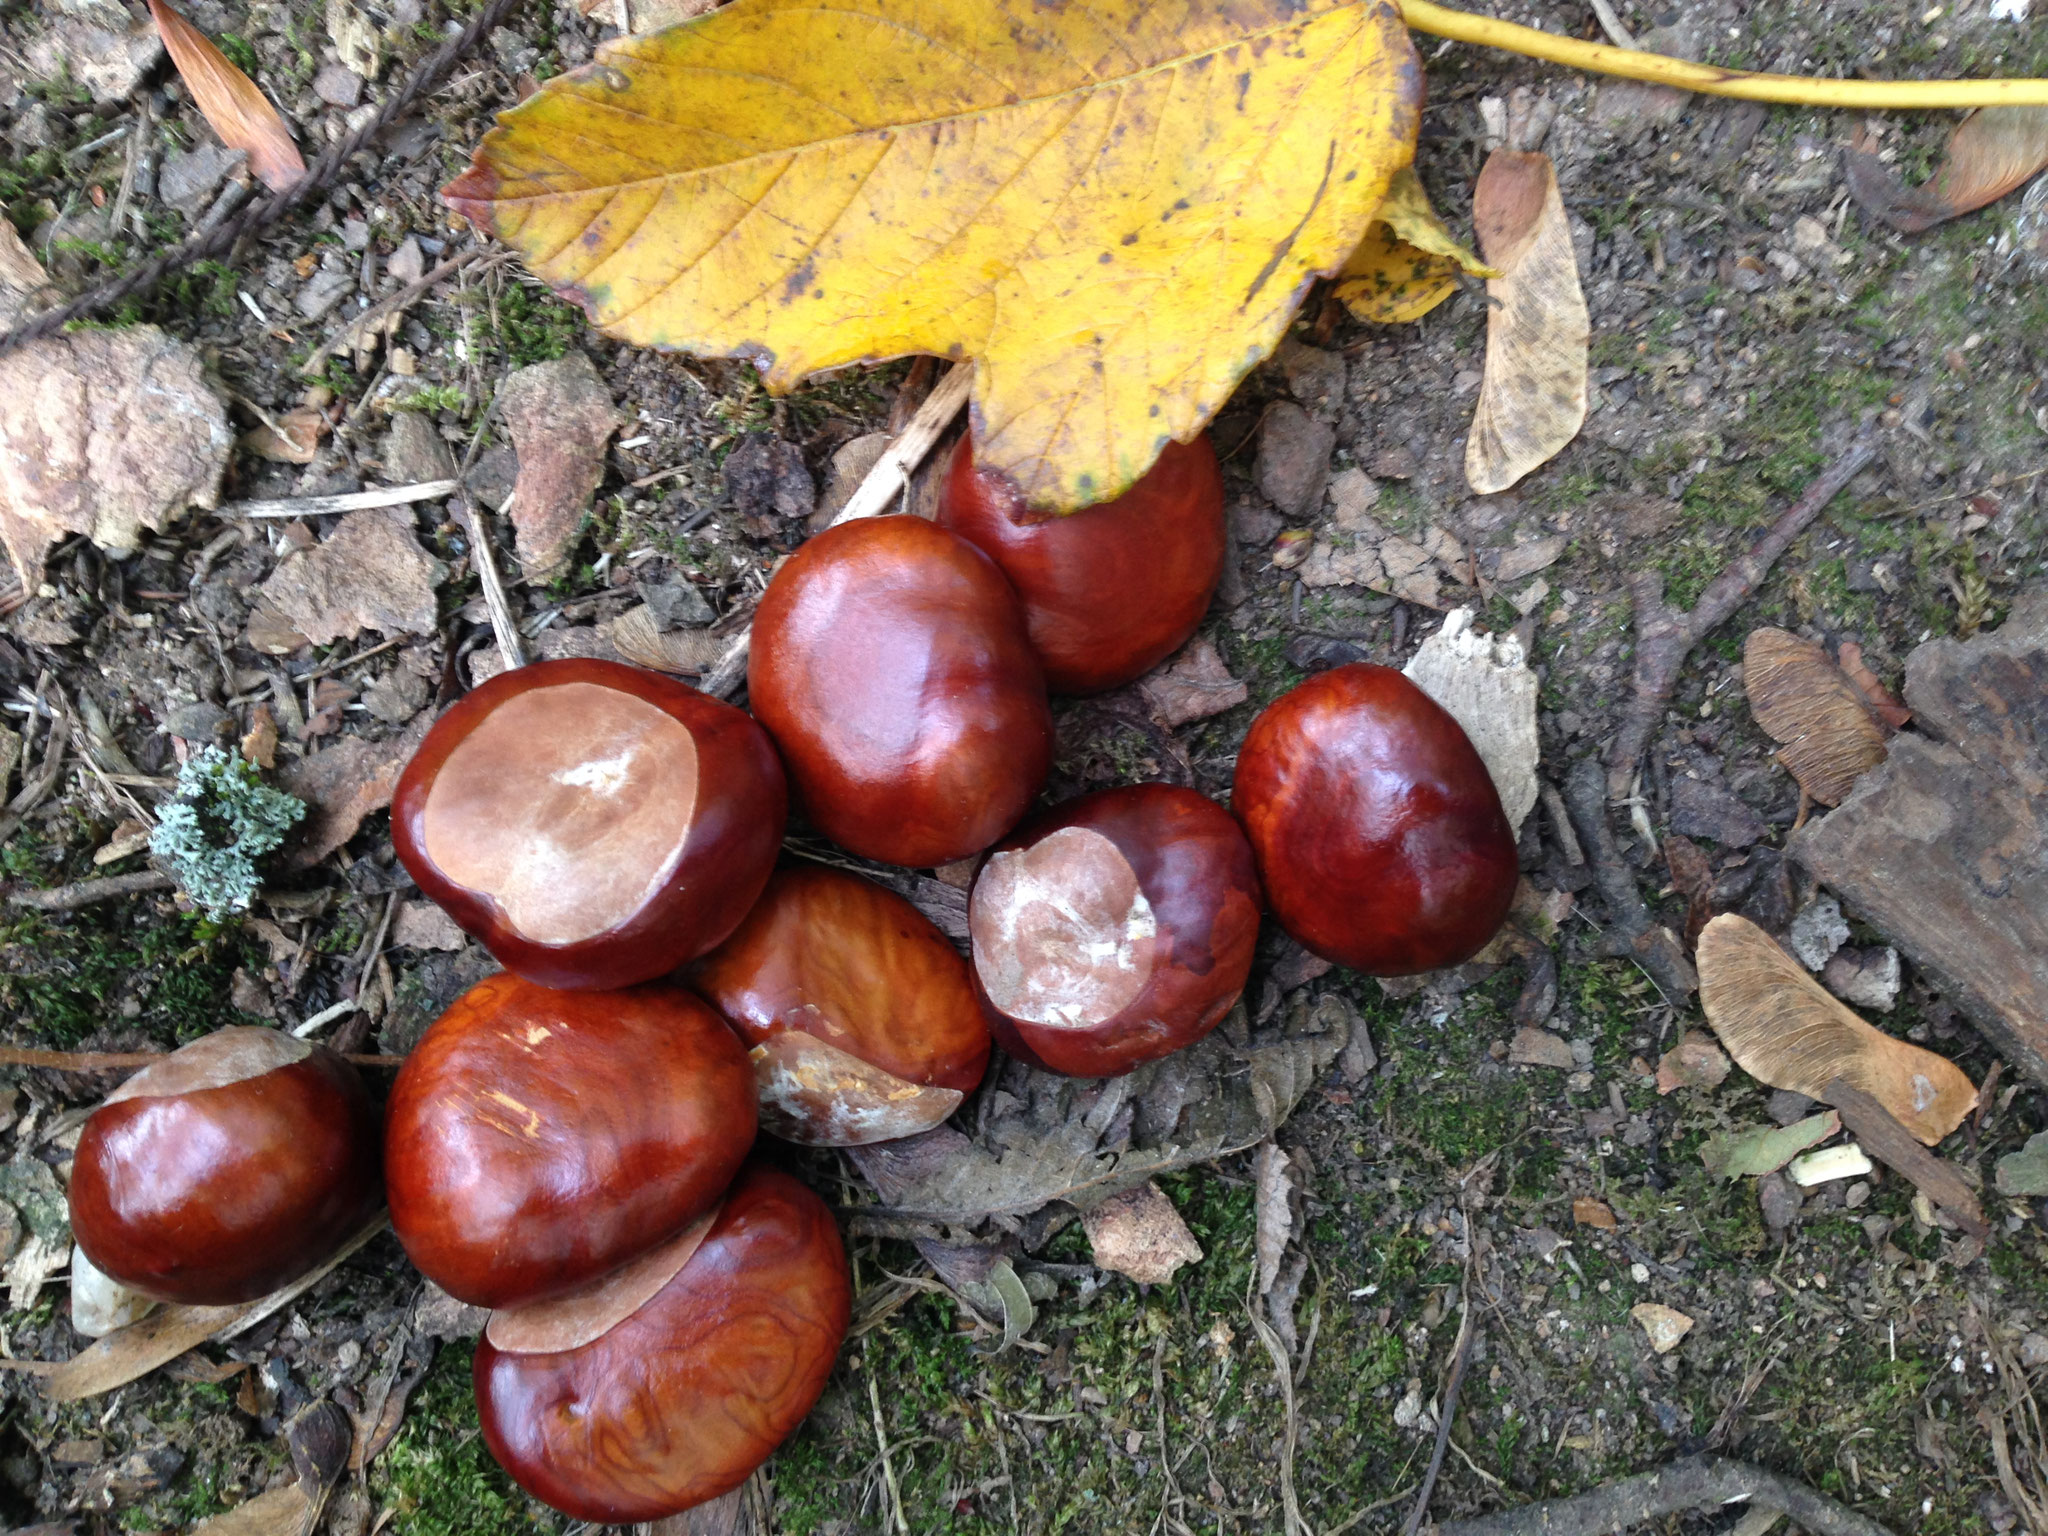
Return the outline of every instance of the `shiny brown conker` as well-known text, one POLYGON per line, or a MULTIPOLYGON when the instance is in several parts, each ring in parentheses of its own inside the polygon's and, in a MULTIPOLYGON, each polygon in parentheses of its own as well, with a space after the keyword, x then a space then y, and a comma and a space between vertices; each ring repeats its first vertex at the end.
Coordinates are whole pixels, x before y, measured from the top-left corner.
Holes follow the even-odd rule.
POLYGON ((757 896, 773 867, 786 819, 786 781, 772 745, 747 714, 660 674, 605 660, 544 661, 500 674, 465 696, 436 722, 400 778, 391 809, 394 846, 418 885, 509 969, 544 986, 621 987, 665 974, 722 942, 757 896))
POLYGON ((992 1045, 964 960, 942 933, 908 901, 870 881, 831 869, 799 867, 779 871, 735 935, 691 969, 690 982, 722 1012, 749 1048, 759 1088, 762 1127, 785 1139, 810 1145, 851 1146, 908 1136, 940 1124, 981 1081, 992 1045))
POLYGON ((382 1197, 376 1112, 355 1067, 324 1047, 266 1028, 230 1027, 191 1043, 129 1077, 88 1118, 79 1137, 68 1196, 75 1242, 100 1271, 132 1290, 167 1302, 225 1306, 262 1297, 318 1267, 361 1227, 382 1197))
POLYGON ((1222 472, 1207 433, 1188 444, 1169 441, 1156 463, 1124 495, 1068 515, 1030 512, 1012 482, 975 468, 970 437, 962 437, 949 463, 936 520, 971 541, 996 561, 1023 599, 1029 640, 1044 666, 1048 688, 1057 693, 1090 694, 1118 686, 1144 674, 1188 639, 1205 613, 1222 573, 1226 550, 1222 472))
POLYGON ((1005 1051, 1071 1076, 1118 1075, 1200 1040, 1225 1016, 1243 989, 1255 952, 1261 907, 1251 848, 1229 812, 1191 788, 1147 783, 1095 792, 1056 807, 998 846, 985 863, 972 890, 969 918, 975 976, 1005 1051))
POLYGON ((1456 720, 1399 671, 1357 662, 1316 675, 1278 699, 1255 720, 1238 755, 1232 803, 1250 837, 1267 900, 1286 931, 1323 958, 1376 975, 1407 975, 1459 964, 1484 947, 1506 918, 1517 881, 1516 845, 1494 784, 1478 753, 1456 720))
POLYGON ((802 805, 825 836, 862 856, 897 865, 932 866, 978 853, 1014 824, 1038 791, 1050 766, 1052 729, 1041 669, 1028 643, 1018 598, 997 566, 965 539, 918 518, 898 515, 846 522, 809 540, 787 560, 762 597, 754 622, 749 673, 750 705, 782 752, 802 805))
POLYGON ((742 1483, 803 1420, 825 1385, 850 1317, 850 1276, 839 1231, 822 1199, 785 1174, 754 1164, 740 1175, 714 1216, 585 1295, 493 1315, 474 1355, 473 1376, 483 1436, 493 1456, 529 1493, 575 1518, 614 1524, 658 1520, 719 1496, 742 1483))
POLYGON ((757 1129, 752 1072, 733 1031, 699 999, 675 984, 652 984, 606 993, 554 990, 502 973, 472 986, 429 1028, 398 1074, 387 1106, 385 1156, 391 1223, 420 1271, 462 1301, 494 1308, 534 1300, 582 1286, 668 1238, 715 1203, 745 1159, 757 1129))

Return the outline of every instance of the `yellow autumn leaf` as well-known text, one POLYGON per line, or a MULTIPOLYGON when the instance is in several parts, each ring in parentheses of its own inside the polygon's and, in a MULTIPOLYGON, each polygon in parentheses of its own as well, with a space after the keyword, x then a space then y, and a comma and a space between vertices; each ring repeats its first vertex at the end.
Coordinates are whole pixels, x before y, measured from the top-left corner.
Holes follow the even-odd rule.
POLYGON ((1412 159, 1423 77, 1398 9, 1382 0, 844 0, 828 10, 801 0, 740 0, 688 26, 618 40, 502 117, 467 172, 445 191, 452 206, 519 250, 539 276, 579 301, 603 329, 630 342, 755 360, 773 390, 827 367, 920 352, 973 359, 976 463, 1013 477, 1032 506, 1066 511, 1118 494, 1146 470, 1169 439, 1190 440, 1279 338, 1313 277, 1334 273, 1360 238, 1394 171, 1412 159))
POLYGON ((1405 323, 1420 319, 1456 291, 1459 271, 1484 279, 1501 276, 1456 239, 1438 217, 1411 166, 1402 168, 1391 181, 1375 220, 1339 275, 1334 292, 1356 318, 1367 323, 1405 323))

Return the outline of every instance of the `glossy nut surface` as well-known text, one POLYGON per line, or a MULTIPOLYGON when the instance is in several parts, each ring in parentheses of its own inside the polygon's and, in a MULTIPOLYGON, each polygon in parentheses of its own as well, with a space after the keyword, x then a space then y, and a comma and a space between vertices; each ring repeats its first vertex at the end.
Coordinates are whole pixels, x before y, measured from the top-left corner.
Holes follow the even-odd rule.
POLYGON ((1071 1076, 1118 1075, 1201 1039, 1224 1017, 1244 987, 1256 950, 1260 905, 1251 849, 1233 817, 1219 805, 1190 788, 1150 783, 1099 791, 1057 807, 999 846, 983 867, 969 903, 975 977, 1006 1051, 1071 1076))
POLYGON ((755 1165, 740 1175, 707 1231, 668 1282, 608 1330, 576 1348, 519 1354, 492 1342, 500 1321, 494 1317, 474 1355, 475 1390, 484 1440, 500 1464, 531 1494, 575 1518, 616 1524, 657 1520, 717 1497, 743 1482, 804 1418, 823 1389, 848 1323, 852 1290, 844 1249, 831 1214, 819 1197, 783 1173, 755 1165))
POLYGON ((556 991, 501 973, 471 987, 432 1025, 398 1073, 386 1112, 386 1173, 393 1227, 416 1266, 453 1295, 478 1306, 505 1306, 574 1289, 663 1241, 715 1203, 744 1160, 756 1128, 752 1072, 734 1033, 700 999, 669 983, 605 993, 556 991))
POLYGON ((779 746, 804 806, 822 833, 856 853, 887 863, 926 867, 978 853, 1014 824, 1042 785, 1049 767, 1053 731, 1040 667, 1026 639, 1019 600, 998 568, 968 541, 913 516, 862 519, 827 530, 801 546, 776 575, 755 613, 749 675, 750 705, 779 746))
POLYGON ((262 1297, 319 1266, 367 1219, 382 1197, 376 1112, 355 1067, 325 1048, 270 1029, 231 1027, 192 1043, 130 1077, 88 1118, 79 1138, 69 1195, 74 1238, 94 1265, 121 1284, 163 1301, 222 1306, 262 1297))
POLYGON ((758 1083, 763 1128, 784 1139, 811 1145, 851 1146, 908 1136, 942 1122, 981 1081, 991 1047, 989 1030, 962 958, 942 933, 907 900, 871 881, 832 869, 801 866, 779 871, 734 937, 693 967, 689 980, 730 1022, 750 1051, 758 1083))
POLYGON ((496 676, 457 702, 434 726, 401 776, 391 808, 394 846, 419 886, 510 970, 555 987, 617 987, 664 975, 724 940, 772 872, 786 817, 786 786, 772 743, 748 715, 660 674, 599 659, 539 662, 496 676))
POLYGON ((1207 433, 1188 445, 1170 441, 1154 466, 1123 496, 1063 517, 1031 513, 1008 481, 976 470, 970 438, 962 437, 949 464, 936 520, 976 544, 1000 566, 1024 601, 1028 634, 1054 693, 1090 694, 1118 686, 1142 675, 1185 642, 1204 616, 1222 572, 1226 547, 1221 470, 1207 433))
POLYGON ((1232 804, 1251 839, 1268 902, 1286 930, 1314 953, 1376 976, 1414 974, 1461 963, 1485 945, 1507 916, 1517 879, 1516 847, 1493 782, 1472 744, 1456 721, 1404 675, 1386 667, 1357 662, 1314 676, 1270 705, 1255 721, 1238 756, 1232 804))

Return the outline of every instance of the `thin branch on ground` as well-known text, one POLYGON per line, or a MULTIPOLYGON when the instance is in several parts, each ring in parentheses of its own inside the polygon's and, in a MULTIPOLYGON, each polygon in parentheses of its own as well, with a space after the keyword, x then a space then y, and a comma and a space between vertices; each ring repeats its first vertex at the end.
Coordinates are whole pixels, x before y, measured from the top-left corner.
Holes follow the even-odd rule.
POLYGON ((1657 922, 1641 898, 1633 871, 1621 856, 1608 821, 1607 782, 1597 761, 1588 757, 1574 765, 1563 792, 1566 806, 1608 911, 1610 930, 1601 947, 1611 955, 1632 960, 1658 985, 1667 1003, 1680 1004, 1698 988, 1697 974, 1676 936, 1657 922))
POLYGON ((231 502, 221 507, 217 515, 223 518, 301 518, 404 505, 451 496, 461 487, 458 480, 437 480, 396 487, 377 487, 358 492, 324 496, 231 502))
POLYGON ((459 499, 460 514, 467 526, 475 565, 502 660, 508 670, 523 666, 525 658, 517 627, 491 547, 483 517, 472 497, 465 495, 459 499))
POLYGON ((1778 558, 1848 483, 1877 456, 1876 436, 1867 429, 1759 539, 1748 552, 1734 561, 1703 591, 1691 613, 1679 612, 1664 603, 1662 578, 1655 570, 1643 569, 1629 577, 1636 636, 1632 699, 1608 753, 1607 795, 1617 801, 1626 797, 1638 765, 1668 705, 1683 664, 1692 648, 1747 601, 1778 558))
POLYGON ((225 257, 242 238, 266 226, 325 191, 356 154, 368 147, 381 132, 437 87, 455 63, 509 16, 520 0, 488 0, 454 39, 425 58, 362 126, 331 147, 290 187, 248 208, 60 307, 40 313, 0 335, 0 355, 58 332, 70 323, 104 311, 199 261, 225 257))
POLYGON ((173 889, 176 883, 169 874, 151 869, 131 873, 78 881, 47 889, 17 891, 8 898, 13 905, 48 912, 69 912, 102 902, 139 894, 173 889))
POLYGON ((899 1536, 910 1536, 903 1510, 899 1486, 890 1455, 876 1377, 864 1346, 863 1360, 867 1367, 869 1398, 888 1504, 884 1520, 885 1529, 892 1523, 899 1536))
POLYGON ((1747 1463, 1708 1456, 1683 1458, 1659 1470, 1627 1478, 1574 1497, 1540 1501, 1477 1518, 1444 1522, 1438 1536, 1606 1536, 1675 1514, 1745 1500, 1780 1510, 1812 1536, 1893 1536, 1888 1528, 1805 1485, 1747 1463))
POLYGON ((300 368, 301 377, 314 378, 322 374, 329 359, 339 350, 359 350, 369 338, 372 328, 388 318, 405 310, 443 281, 483 254, 478 246, 447 258, 401 290, 373 304, 349 319, 333 338, 312 353, 300 368))
MULTIPOLYGON (((1437 1430, 1432 1454, 1421 1483, 1416 1502, 1403 1528, 1403 1536, 1415 1536, 1425 1517, 1449 1445, 1451 1430, 1469 1357, 1472 1337, 1472 1310, 1469 1291, 1471 1280, 1468 1268, 1465 1293, 1460 1302, 1461 1319, 1449 1373, 1439 1406, 1437 1430)), ((1470 1244, 1470 1227, 1468 1218, 1467 1239, 1470 1244)))
MULTIPOLYGON (((907 490, 912 475, 966 405, 973 380, 972 364, 957 364, 938 382, 898 439, 882 454, 830 526, 885 513, 907 490)), ((739 633, 701 683, 701 692, 716 699, 731 696, 746 675, 752 627, 739 633)))

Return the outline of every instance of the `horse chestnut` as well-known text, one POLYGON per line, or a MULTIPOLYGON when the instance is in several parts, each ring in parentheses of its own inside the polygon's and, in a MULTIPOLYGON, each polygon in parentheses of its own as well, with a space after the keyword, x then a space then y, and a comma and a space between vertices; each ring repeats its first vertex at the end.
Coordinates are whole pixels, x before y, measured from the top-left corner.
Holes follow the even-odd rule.
POLYGON ((1108 690, 1141 676, 1183 644, 1201 621, 1220 578, 1226 553, 1222 472, 1206 433, 1188 445, 1169 441, 1154 466, 1121 496, 1063 517, 1031 513, 1010 481, 975 469, 971 439, 963 436, 953 454, 943 486, 936 520, 974 543, 996 562, 1023 599, 1029 638, 1044 667, 1048 687, 1056 693, 1085 694, 1108 690))
POLYGON ((850 1146, 909 1136, 943 1122, 982 1079, 991 1046, 989 1031, 962 958, 943 934, 908 901, 870 881, 833 870, 808 867, 780 871, 734 936, 694 967, 690 979, 738 1031, 754 1063, 763 1127, 782 1138, 809 1145, 850 1146))
POLYGON ((1414 974, 1461 963, 1484 946, 1506 918, 1517 881, 1516 843, 1485 765, 1457 721, 1400 672, 1358 662, 1318 674, 1275 701, 1255 720, 1238 756, 1232 802, 1250 837, 1267 897, 1284 928, 1310 950, 1331 961, 1379 976, 1414 974))
POLYGON ((1034 798, 1049 769, 1053 731, 1040 668, 1026 637, 1019 601, 999 569, 967 540, 918 518, 900 515, 858 520, 828 530, 799 547, 774 578, 756 610, 749 673, 751 706, 782 752, 805 808, 824 835, 862 856, 898 865, 933 866, 977 853, 1011 826, 1034 798))
POLYGON ((772 744, 745 713, 664 676, 606 660, 540 662, 498 675, 464 697, 435 724, 400 778, 391 808, 394 847, 420 887, 511 970, 533 981, 556 987, 620 987, 661 976, 712 948, 730 933, 771 874, 786 816, 786 783, 772 744))
POLYGON ((529 1493, 575 1518, 611 1524, 656 1521, 719 1496, 742 1483, 802 1420, 823 1389, 850 1317, 851 1280, 839 1232, 823 1200, 787 1175, 756 1165, 743 1172, 715 1214, 587 1293, 492 1315, 474 1356, 473 1376, 484 1442, 498 1461, 529 1493))
POLYGON ((752 1075, 744 1051, 719 1016, 679 986, 658 983, 610 993, 556 991, 501 973, 472 986, 429 1028, 396 1077, 387 1109, 386 1170, 392 1225, 420 1271, 462 1301, 495 1308, 576 1288, 647 1251, 712 1206, 744 1161, 756 1129, 752 1075))
POLYGON ((185 1046, 127 1078, 86 1120, 77 1145, 69 1193, 72 1233, 91 1263, 121 1285, 155 1299, 186 1304, 227 1305, 259 1298, 317 1268, 374 1212, 381 1194, 376 1113, 356 1069, 327 1048, 267 1028, 229 1027, 185 1046))
POLYGON ((975 975, 1005 1050, 1063 1074, 1095 1077, 1117 1075, 1199 1040, 1223 1018, 1242 991, 1254 957, 1261 908, 1251 849, 1230 813, 1193 789, 1147 783, 1088 794, 1053 810, 1001 845, 985 863, 972 892, 969 917, 975 975))

